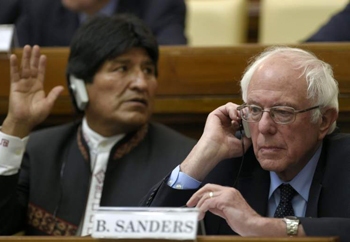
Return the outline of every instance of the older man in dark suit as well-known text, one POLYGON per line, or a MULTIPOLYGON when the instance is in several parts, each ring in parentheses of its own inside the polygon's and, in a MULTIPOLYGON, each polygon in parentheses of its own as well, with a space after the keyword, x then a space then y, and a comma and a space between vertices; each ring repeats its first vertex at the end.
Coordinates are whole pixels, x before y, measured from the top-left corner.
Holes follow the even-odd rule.
POLYGON ((282 47, 269 49, 261 54, 249 67, 241 80, 242 96, 245 103, 240 105, 229 103, 214 110, 208 117, 202 137, 186 159, 172 173, 153 189, 145 201, 146 206, 196 206, 200 212, 200 217, 205 219, 207 234, 238 234, 244 236, 339 236, 345 241, 349 241, 350 217, 350 135, 338 133, 335 128, 338 111, 338 88, 330 66, 304 50, 293 48, 282 47), (248 137, 238 139, 236 134, 242 123, 248 137))

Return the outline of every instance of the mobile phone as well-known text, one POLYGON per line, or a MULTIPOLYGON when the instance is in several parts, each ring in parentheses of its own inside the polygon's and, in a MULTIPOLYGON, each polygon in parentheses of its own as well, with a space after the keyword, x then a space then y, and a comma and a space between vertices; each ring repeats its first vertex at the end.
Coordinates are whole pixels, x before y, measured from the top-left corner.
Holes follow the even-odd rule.
POLYGON ((69 78, 70 84, 69 88, 70 88, 77 107, 80 111, 83 111, 85 108, 88 102, 88 97, 85 85, 85 82, 81 79, 79 79, 72 75, 70 75, 69 78))
POLYGON ((242 119, 242 123, 244 134, 247 138, 251 138, 251 136, 249 128, 248 122, 242 119))

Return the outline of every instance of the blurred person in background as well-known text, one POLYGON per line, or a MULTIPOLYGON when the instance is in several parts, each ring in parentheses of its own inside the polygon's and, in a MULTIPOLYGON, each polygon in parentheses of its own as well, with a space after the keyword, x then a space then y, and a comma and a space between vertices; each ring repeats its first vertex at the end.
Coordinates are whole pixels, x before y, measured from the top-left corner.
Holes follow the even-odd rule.
POLYGON ((344 9, 335 15, 323 26, 314 34, 308 39, 307 38, 306 42, 349 42, 350 40, 350 2, 344 9))
POLYGON ((69 46, 74 33, 80 25, 90 17, 98 15, 110 16, 122 13, 128 13, 136 15, 146 23, 156 37, 160 45, 183 45, 187 43, 186 38, 184 34, 186 9, 184 0, 0 0, 0 24, 16 24, 18 41, 20 46, 28 45, 51 46, 69 46))

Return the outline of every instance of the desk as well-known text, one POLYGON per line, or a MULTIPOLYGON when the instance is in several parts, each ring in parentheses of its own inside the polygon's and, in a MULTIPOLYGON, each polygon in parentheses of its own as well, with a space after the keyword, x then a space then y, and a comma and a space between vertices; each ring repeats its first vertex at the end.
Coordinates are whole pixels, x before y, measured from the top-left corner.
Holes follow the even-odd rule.
MULTIPOLYGON (((276 238, 264 238, 250 237, 228 236, 197 236, 197 242, 259 242, 336 242, 340 240, 336 237, 302 237, 298 238, 294 237, 276 238)), ((31 236, 26 237, 24 236, 13 236, 9 237, 0 237, 0 242, 14 242, 21 241, 32 242, 36 241, 43 242, 55 242, 59 241, 70 242, 102 242, 102 241, 131 242, 179 242, 179 240, 159 240, 145 239, 141 240, 133 239, 110 239, 112 240, 95 239, 87 237, 55 237, 41 236, 43 237, 31 236)))

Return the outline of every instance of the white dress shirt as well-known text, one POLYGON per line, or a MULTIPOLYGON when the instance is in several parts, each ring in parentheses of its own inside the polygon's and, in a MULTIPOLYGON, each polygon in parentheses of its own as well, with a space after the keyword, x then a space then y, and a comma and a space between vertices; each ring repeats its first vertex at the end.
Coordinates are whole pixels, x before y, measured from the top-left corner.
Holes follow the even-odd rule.
POLYGON ((7 176, 16 174, 19 171, 21 164, 25 148, 29 138, 28 136, 22 139, 12 136, 6 134, 0 131, 0 175, 2 175, 7 176))
POLYGON ((89 235, 92 233, 94 215, 100 206, 100 201, 102 194, 104 180, 107 167, 108 160, 111 150, 115 144, 123 138, 125 134, 118 135, 110 137, 104 137, 95 132, 89 127, 85 118, 83 119, 82 128, 83 136, 90 149, 90 160, 92 175, 90 182, 90 188, 84 217, 83 221, 81 234, 82 236, 89 235))

